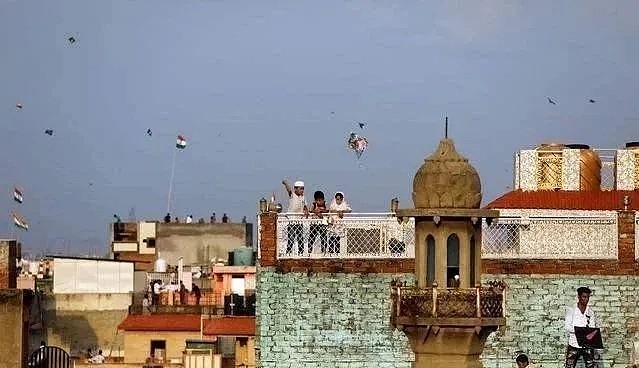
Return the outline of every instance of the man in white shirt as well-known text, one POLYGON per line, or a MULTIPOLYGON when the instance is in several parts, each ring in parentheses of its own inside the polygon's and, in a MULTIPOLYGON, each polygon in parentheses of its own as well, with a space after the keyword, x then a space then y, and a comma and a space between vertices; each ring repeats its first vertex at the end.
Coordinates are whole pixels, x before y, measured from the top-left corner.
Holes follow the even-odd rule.
MULTIPOLYGON (((591 290, 586 287, 581 287, 577 289, 578 301, 574 306, 567 309, 565 320, 565 328, 569 334, 569 339, 566 352, 565 363, 565 368, 575 368, 580 357, 583 357, 586 368, 596 368, 595 355, 594 349, 583 347, 579 345, 575 334, 575 327, 591 327, 596 328, 600 327, 593 311, 588 305, 591 290)), ((589 340, 595 337, 596 331, 593 331, 585 337, 589 340)))
MULTIPOLYGON (((283 180, 282 182, 289 197, 289 203, 287 211, 288 214, 297 214, 307 216, 309 214, 307 202, 304 196, 304 181, 296 181, 293 186, 293 191, 287 181, 283 180)), ((288 254, 292 253, 295 240, 298 244, 298 254, 301 255, 304 250, 303 231, 303 227, 302 223, 292 223, 287 226, 287 248, 286 253, 288 254)))

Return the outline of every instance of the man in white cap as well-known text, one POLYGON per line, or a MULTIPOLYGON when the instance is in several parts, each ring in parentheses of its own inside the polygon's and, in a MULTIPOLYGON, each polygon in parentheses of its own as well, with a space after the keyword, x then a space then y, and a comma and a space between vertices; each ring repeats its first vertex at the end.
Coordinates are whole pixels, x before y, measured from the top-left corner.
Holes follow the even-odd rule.
MULTIPOLYGON (((293 191, 287 181, 283 180, 282 182, 289 196, 289 203, 287 213, 292 214, 304 214, 304 216, 308 216, 308 209, 306 200, 304 196, 304 181, 295 181, 293 187, 293 191)), ((292 253, 295 240, 298 244, 298 254, 301 255, 304 250, 303 231, 303 227, 302 223, 292 223, 287 226, 288 238, 286 254, 292 253)))

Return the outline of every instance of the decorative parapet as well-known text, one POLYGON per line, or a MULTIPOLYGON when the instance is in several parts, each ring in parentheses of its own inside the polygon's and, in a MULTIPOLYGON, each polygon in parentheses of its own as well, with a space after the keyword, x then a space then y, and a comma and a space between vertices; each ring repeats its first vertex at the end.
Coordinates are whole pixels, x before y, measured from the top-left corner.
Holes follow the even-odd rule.
POLYGON ((345 214, 342 219, 335 215, 328 215, 321 219, 315 218, 307 218, 300 214, 283 213, 277 215, 277 259, 318 259, 322 258, 337 259, 354 259, 414 258, 415 252, 415 228, 414 219, 405 217, 399 220, 394 214, 378 213, 371 214, 363 213, 345 214))
POLYGON ((494 318, 505 318, 505 284, 495 282, 491 284, 472 288, 438 288, 436 284, 429 288, 409 287, 402 285, 394 284, 391 289, 392 301, 392 316, 394 323, 400 318, 445 319, 494 318))
POLYGON ((562 154, 562 189, 572 191, 576 190, 580 190, 580 171, 581 169, 580 164, 581 154, 581 150, 577 149, 563 149, 562 154))
POLYGON ((500 210, 501 217, 494 219, 489 225, 485 220, 483 224, 482 247, 482 258, 491 259, 618 259, 618 219, 616 211, 550 211, 500 210))
POLYGON ((519 154, 518 166, 516 169, 516 175, 519 177, 518 180, 519 187, 514 189, 520 189, 524 191, 534 191, 538 189, 538 181, 537 174, 538 158, 536 150, 522 150, 519 154))
MULTIPOLYGON (((514 173, 514 189, 526 191, 549 190, 559 189, 563 190, 574 191, 581 189, 582 161, 580 149, 565 148, 554 151, 522 150, 516 153, 514 161, 515 168, 514 173), (554 154, 547 155, 549 151, 554 154)), ((639 157, 631 150, 592 149, 601 160, 601 190, 614 190, 616 181, 618 190, 633 190, 639 188, 639 184, 635 170, 639 157)))
POLYGON ((616 171, 616 180, 617 190, 635 190, 638 186, 636 173, 637 171, 637 154, 632 150, 617 150, 616 171))

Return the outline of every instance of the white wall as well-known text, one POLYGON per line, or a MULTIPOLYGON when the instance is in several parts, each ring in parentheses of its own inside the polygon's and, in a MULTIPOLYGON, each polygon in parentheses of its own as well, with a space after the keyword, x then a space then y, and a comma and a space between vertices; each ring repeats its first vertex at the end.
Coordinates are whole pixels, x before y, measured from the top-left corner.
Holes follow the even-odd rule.
POLYGON ((53 294, 81 293, 128 293, 133 291, 133 285, 134 263, 128 262, 106 261, 76 259, 54 258, 53 285, 53 294))

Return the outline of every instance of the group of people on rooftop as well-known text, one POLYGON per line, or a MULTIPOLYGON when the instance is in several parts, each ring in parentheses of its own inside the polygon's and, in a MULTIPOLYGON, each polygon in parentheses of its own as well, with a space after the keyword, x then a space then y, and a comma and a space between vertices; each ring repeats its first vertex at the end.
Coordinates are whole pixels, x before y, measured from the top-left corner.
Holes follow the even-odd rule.
MULTIPOLYGON (((172 223, 170 222, 179 223, 183 223, 177 215, 172 222, 172 217, 170 213, 167 213, 164 218, 164 223, 172 223)), ((192 214, 188 214, 184 219, 184 223, 189 224, 194 223, 194 218, 192 214)), ((209 223, 212 224, 217 223, 216 214, 217 213, 213 212, 209 219, 209 223)), ((221 220, 222 223, 231 223, 229 216, 225 213, 224 213, 221 220)), ((201 224, 207 223, 204 218, 200 218, 196 223, 201 224)), ((242 219, 241 223, 247 223, 246 215, 242 219)))
MULTIPOLYGON (((289 201, 287 213, 296 214, 302 214, 306 217, 321 219, 327 219, 326 223, 315 223, 310 225, 310 231, 308 241, 308 252, 312 254, 315 241, 319 238, 322 254, 334 254, 339 251, 340 237, 334 234, 329 237, 327 233, 328 227, 328 221, 338 218, 342 218, 345 213, 351 213, 352 209, 346 200, 343 192, 339 191, 335 193, 329 205, 327 207, 325 196, 322 190, 315 191, 313 198, 313 202, 308 203, 304 195, 305 185, 303 181, 295 181, 292 188, 285 179, 282 183, 289 197, 289 201)), ((288 239, 286 252, 290 254, 293 250, 296 241, 298 245, 298 255, 304 253, 304 246, 303 225, 300 223, 292 223, 287 226, 288 239)))

